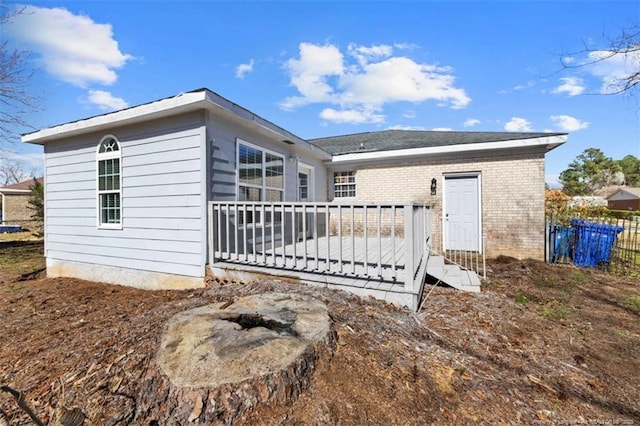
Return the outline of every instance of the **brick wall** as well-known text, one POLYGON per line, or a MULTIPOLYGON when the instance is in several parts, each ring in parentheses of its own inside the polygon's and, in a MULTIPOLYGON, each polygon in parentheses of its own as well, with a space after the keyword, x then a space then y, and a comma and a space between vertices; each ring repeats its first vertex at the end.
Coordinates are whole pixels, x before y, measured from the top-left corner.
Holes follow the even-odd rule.
POLYGON ((640 210, 640 199, 630 199, 626 200, 608 200, 608 208, 612 210, 626 210, 635 211, 640 210))
POLYGON ((4 206, 3 208, 4 212, 3 223, 20 225, 29 228, 34 222, 31 216, 34 212, 28 208, 28 201, 30 197, 29 193, 25 194, 5 194, 4 199, 4 206))
POLYGON ((511 154, 499 156, 433 160, 358 166, 356 174, 357 202, 401 202, 428 203, 431 207, 431 228, 437 244, 442 244, 437 240, 442 231, 442 195, 445 175, 457 173, 478 173, 481 181, 481 219, 483 232, 486 236, 485 250, 488 257, 506 255, 518 258, 544 259, 544 151, 522 154, 511 154), (430 196, 430 185, 433 178, 437 179, 437 196, 430 196))

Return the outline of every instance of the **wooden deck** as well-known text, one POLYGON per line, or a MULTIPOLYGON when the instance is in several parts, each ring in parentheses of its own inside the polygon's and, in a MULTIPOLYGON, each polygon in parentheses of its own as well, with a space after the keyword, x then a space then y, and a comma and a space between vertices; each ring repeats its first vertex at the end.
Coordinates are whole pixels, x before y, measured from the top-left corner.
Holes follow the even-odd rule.
POLYGON ((255 248, 250 246, 245 254, 231 254, 228 258, 222 257, 216 257, 216 263, 220 262, 260 266, 264 268, 282 269, 294 271, 336 276, 351 281, 355 279, 374 280, 383 282, 396 283, 402 282, 404 278, 405 264, 403 256, 404 250, 404 239, 398 238, 354 238, 331 236, 304 240, 294 244, 272 247, 267 243, 264 250, 258 244, 255 248))
POLYGON ((214 276, 244 281, 259 275, 269 275, 294 279, 303 282, 351 291, 362 296, 372 296, 416 309, 424 282, 428 252, 428 207, 421 205, 392 205, 309 203, 210 202, 208 222, 209 236, 209 268, 214 276))

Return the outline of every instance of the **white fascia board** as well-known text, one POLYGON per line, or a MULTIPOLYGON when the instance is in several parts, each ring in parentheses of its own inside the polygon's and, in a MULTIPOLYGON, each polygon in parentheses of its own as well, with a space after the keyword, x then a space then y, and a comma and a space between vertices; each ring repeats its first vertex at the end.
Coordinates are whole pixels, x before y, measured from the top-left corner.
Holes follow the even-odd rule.
POLYGON ((42 145, 51 140, 99 130, 123 125, 132 124, 148 120, 195 110, 202 108, 206 105, 204 92, 192 92, 190 93, 183 93, 173 97, 114 112, 42 129, 22 136, 22 142, 42 145))
POLYGON ((0 188, 0 193, 5 194, 27 194, 31 193, 31 190, 25 189, 14 189, 4 188, 0 188))
POLYGON ((534 138, 512 140, 496 142, 490 142, 467 144, 461 144, 432 147, 428 147, 394 150, 344 154, 334 156, 332 162, 336 163, 357 161, 361 161, 420 156, 442 154, 446 154, 466 152, 489 151, 504 149, 522 148, 544 146, 549 146, 548 150, 556 147, 567 141, 567 135, 554 135, 549 136, 534 138))

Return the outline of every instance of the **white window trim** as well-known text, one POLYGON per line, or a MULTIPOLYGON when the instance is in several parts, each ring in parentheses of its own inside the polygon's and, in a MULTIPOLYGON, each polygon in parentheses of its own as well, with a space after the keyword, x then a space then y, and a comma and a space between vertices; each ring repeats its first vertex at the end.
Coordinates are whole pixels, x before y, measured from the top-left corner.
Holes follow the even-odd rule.
POLYGON ((308 195, 307 199, 309 203, 315 201, 315 193, 314 189, 315 175, 315 171, 314 167, 308 164, 302 162, 298 162, 296 178, 296 196, 299 202, 299 178, 298 174, 302 171, 308 172, 309 178, 307 184, 308 195))
POLYGON ((349 201, 356 200, 357 196, 357 185, 356 178, 357 172, 356 168, 351 170, 334 170, 331 176, 332 180, 332 187, 333 199, 339 201, 349 201), (349 172, 353 173, 354 179, 353 186, 354 184, 354 190, 355 196, 344 196, 340 197, 336 196, 336 187, 335 174, 338 173, 349 173, 349 172))
POLYGON ((108 134, 101 138, 96 150, 96 159, 95 163, 96 169, 96 216, 97 228, 102 229, 122 229, 123 217, 123 210, 122 206, 123 202, 122 191, 122 145, 116 136, 112 134, 108 134), (119 189, 116 191, 99 191, 99 162, 103 160, 115 159, 119 159, 119 189), (102 223, 101 218, 101 195, 104 193, 117 193, 119 194, 120 202, 120 220, 118 224, 102 223), (100 153, 99 151, 103 141, 109 138, 114 139, 118 145, 118 151, 113 152, 100 153))
POLYGON ((261 202, 265 202, 267 190, 280 191, 282 194, 282 202, 285 198, 286 178, 286 157, 282 154, 251 143, 237 137, 236 150, 236 201, 239 201, 240 195, 240 186, 259 189, 261 192, 261 202), (263 185, 254 185, 240 182, 240 145, 244 145, 262 152, 262 179, 263 185), (281 158, 283 163, 283 185, 281 188, 268 186, 266 184, 267 181, 266 176, 266 153, 281 158))

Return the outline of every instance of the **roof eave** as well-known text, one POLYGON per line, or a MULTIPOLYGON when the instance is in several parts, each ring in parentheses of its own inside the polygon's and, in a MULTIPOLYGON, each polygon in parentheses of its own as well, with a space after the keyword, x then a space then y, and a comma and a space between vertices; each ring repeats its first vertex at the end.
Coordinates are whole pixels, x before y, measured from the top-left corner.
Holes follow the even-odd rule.
POLYGON ((53 140, 107 129, 116 125, 120 126, 134 124, 175 114, 193 111, 203 108, 206 104, 204 92, 190 92, 146 104, 80 120, 42 129, 22 136, 22 142, 43 145, 53 140))
POLYGON ((540 147, 545 147, 545 151, 547 152, 565 143, 567 139, 567 134, 556 134, 547 136, 535 138, 519 139, 496 142, 484 142, 480 143, 448 145, 444 146, 415 148, 394 150, 339 154, 334 155, 332 162, 337 163, 360 161, 370 161, 384 159, 412 157, 418 156, 444 154, 449 154, 467 152, 493 151, 503 149, 510 149, 540 147))
POLYGON ((182 93, 173 97, 164 99, 122 110, 55 126, 39 130, 22 136, 22 142, 27 143, 42 145, 54 140, 109 129, 118 126, 130 125, 147 121, 199 110, 209 110, 216 114, 221 114, 234 117, 271 134, 277 139, 288 144, 297 145, 314 153, 323 160, 331 159, 331 155, 320 148, 266 120, 246 109, 206 89, 202 89, 197 91, 182 93))

